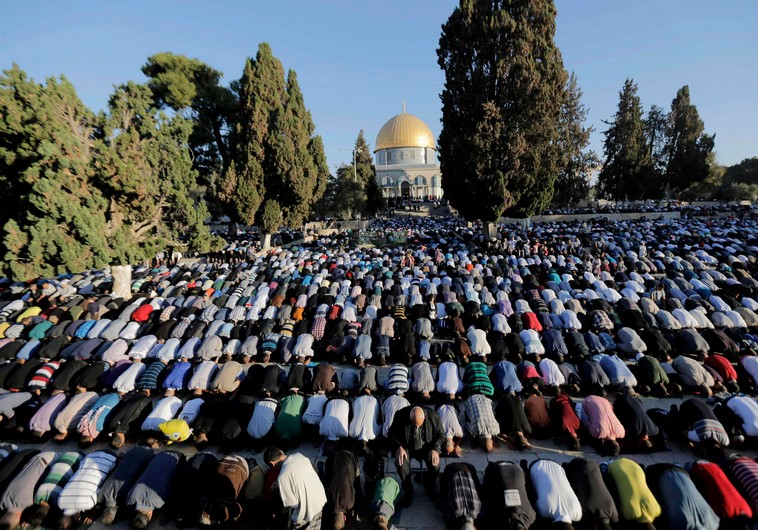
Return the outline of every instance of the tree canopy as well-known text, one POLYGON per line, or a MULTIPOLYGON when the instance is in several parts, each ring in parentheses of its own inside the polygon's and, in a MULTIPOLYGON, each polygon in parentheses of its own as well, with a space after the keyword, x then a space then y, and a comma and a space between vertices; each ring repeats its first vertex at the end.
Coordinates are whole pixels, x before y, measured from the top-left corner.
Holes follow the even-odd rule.
POLYGON ((189 138, 189 144, 193 157, 193 164, 198 173, 201 182, 205 185, 213 183, 229 167, 230 159, 228 136, 236 121, 239 104, 236 92, 233 87, 221 86, 222 73, 212 68, 199 60, 167 52, 150 56, 141 71, 148 79, 147 85, 151 90, 155 105, 158 109, 170 109, 191 120, 192 132, 189 138))
POLYGON ((262 42, 255 58, 247 60, 245 70, 239 85, 240 110, 235 132, 232 136, 232 160, 225 174, 219 195, 236 221, 250 226, 260 221, 265 226, 264 230, 276 230, 272 220, 292 226, 301 225, 315 203, 325 191, 328 172, 321 139, 313 134, 315 129, 310 113, 306 108, 295 71, 290 70, 285 81, 282 63, 275 58, 269 45, 262 42), (278 215, 272 215, 275 208, 281 209, 278 215), (260 207, 268 202, 264 212, 260 207))
POLYGON ((204 223, 207 211, 197 191, 197 173, 193 168, 188 143, 192 128, 191 121, 179 115, 168 117, 155 107, 150 89, 145 85, 130 83, 117 87, 109 102, 108 111, 95 116, 79 99, 73 86, 65 77, 48 79, 45 84, 37 84, 19 68, 15 66, 0 76, 0 177, 3 198, 9 207, 0 214, 5 243, 1 273, 22 279, 102 267, 109 264, 130 263, 150 257, 163 245, 170 244, 193 251, 207 250, 212 240, 204 223))
POLYGON ((666 140, 665 151, 667 158, 667 164, 665 176, 665 186, 669 191, 678 192, 690 186, 694 183, 705 180, 709 172, 709 156, 715 146, 715 136, 704 133, 704 125, 694 104, 690 102, 689 86, 683 86, 678 91, 671 105, 666 133, 666 140))
POLYGON ((107 203, 100 189, 93 185, 96 117, 80 101, 72 84, 65 78, 49 78, 43 86, 35 82, 15 65, 0 78, 0 184, 3 202, 7 207, 2 213, 5 250, 2 262, 3 273, 19 279, 102 266, 108 263, 111 249, 105 236, 105 219, 102 214, 107 203))
POLYGON ((620 94, 618 110, 610 122, 605 134, 605 162, 597 185, 602 196, 615 199, 653 199, 681 193, 686 190, 701 192, 715 186, 714 180, 721 180, 713 171, 714 162, 712 154, 715 143, 715 136, 704 133, 704 125, 695 106, 690 101, 689 88, 685 86, 679 89, 668 114, 658 105, 652 105, 645 117, 637 91, 637 85, 628 78, 620 94))
POLYGON ((599 165, 599 160, 594 151, 588 150, 590 136, 594 129, 583 125, 589 111, 581 102, 582 92, 578 85, 577 77, 572 73, 567 81, 566 88, 566 97, 561 112, 559 142, 563 158, 562 164, 563 168, 556 180, 553 200, 556 204, 567 206, 575 204, 582 200, 587 198, 590 187, 591 172, 599 165))
POLYGON ((618 200, 633 200, 645 198, 652 169, 651 155, 645 135, 645 129, 642 106, 637 92, 638 88, 632 79, 627 79, 619 95, 618 109, 604 134, 604 143, 605 161, 598 179, 598 188, 601 196, 618 200))
POLYGON ((533 215, 547 206, 552 199, 554 182, 565 164, 557 142, 566 75, 560 53, 554 41, 556 10, 553 0, 461 0, 443 27, 438 50, 438 62, 445 75, 445 84, 442 93, 442 130, 438 143, 444 191, 451 204, 466 218, 493 221, 505 213, 519 217, 533 215))

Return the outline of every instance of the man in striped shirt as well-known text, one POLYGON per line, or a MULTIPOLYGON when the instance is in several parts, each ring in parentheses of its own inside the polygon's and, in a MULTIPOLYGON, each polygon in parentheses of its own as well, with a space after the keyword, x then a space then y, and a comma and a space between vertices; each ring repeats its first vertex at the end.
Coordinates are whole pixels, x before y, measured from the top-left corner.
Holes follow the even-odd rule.
POLYGON ((77 471, 61 491, 57 504, 63 515, 60 522, 60 530, 69 530, 81 514, 95 507, 100 489, 110 472, 115 466, 117 458, 114 454, 108 451, 96 451, 86 456, 81 462, 77 471))
POLYGON ((464 381, 465 389, 470 395, 477 394, 481 394, 490 397, 494 394, 494 389, 490 380, 486 365, 481 362, 471 362, 466 367, 464 373, 464 381))
POLYGON ((61 491, 74 474, 78 467, 83 457, 82 453, 75 451, 61 454, 56 458, 39 485, 35 491, 34 500, 35 506, 30 515, 29 520, 31 526, 39 528, 49 512, 51 506, 56 505, 61 491))

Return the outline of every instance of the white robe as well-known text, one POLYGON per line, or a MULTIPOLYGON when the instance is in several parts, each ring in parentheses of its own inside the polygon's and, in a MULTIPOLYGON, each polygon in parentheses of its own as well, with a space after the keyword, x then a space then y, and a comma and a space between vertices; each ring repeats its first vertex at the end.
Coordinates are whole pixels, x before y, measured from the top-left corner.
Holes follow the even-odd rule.
POLYGON ((406 407, 410 406, 410 402, 405 397, 397 395, 390 395, 384 402, 382 405, 382 413, 384 421, 382 432, 385 437, 389 435, 389 430, 396 412, 406 407))
POLYGON ((572 489, 562 466, 554 461, 546 460, 539 460, 530 467, 530 477, 537 497, 535 508, 540 517, 559 523, 570 523, 582 520, 582 508, 576 495, 572 489))
POLYGON ((284 507, 293 509, 292 514, 292 522, 294 527, 300 527, 312 521, 321 513, 327 501, 324 487, 308 458, 299 453, 293 453, 284 461, 276 484, 284 507))
POLYGON ((381 427, 379 423, 379 404, 376 398, 370 395, 364 395, 357 398, 353 403, 353 418, 349 426, 349 436, 360 441, 367 442, 376 438, 380 433, 381 427))
POLYGON ((328 400, 327 396, 323 394, 316 394, 308 399, 307 406, 302 418, 303 423, 311 425, 317 425, 323 420, 325 406, 328 400))
POLYGON ((172 396, 162 398, 144 421, 141 427, 142 431, 159 431, 159 425, 174 418, 181 408, 182 404, 181 399, 172 396))
POLYGON ((319 433, 323 436, 332 441, 348 436, 348 424, 350 407, 348 402, 343 399, 332 399, 327 403, 324 417, 320 424, 319 433))

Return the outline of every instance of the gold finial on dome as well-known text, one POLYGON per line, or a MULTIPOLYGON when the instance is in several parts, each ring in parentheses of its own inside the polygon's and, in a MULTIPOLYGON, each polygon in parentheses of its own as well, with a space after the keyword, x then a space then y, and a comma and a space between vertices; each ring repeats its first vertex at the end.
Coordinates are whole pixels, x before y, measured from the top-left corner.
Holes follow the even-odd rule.
POLYGON ((435 140, 434 136, 429 128, 422 120, 415 116, 406 112, 405 103, 403 100, 403 112, 395 116, 385 123, 378 133, 375 144, 375 152, 382 149, 395 148, 411 148, 415 147, 430 148, 436 149, 435 140))

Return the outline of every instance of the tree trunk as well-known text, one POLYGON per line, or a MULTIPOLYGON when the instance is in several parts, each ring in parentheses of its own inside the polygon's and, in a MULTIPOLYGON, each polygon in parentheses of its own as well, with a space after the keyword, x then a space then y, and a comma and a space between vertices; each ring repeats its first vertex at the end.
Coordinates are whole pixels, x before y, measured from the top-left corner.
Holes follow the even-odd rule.
POLYGON ((121 298, 126 301, 130 300, 132 297, 131 289, 132 269, 131 265, 120 265, 118 266, 112 266, 111 271, 113 280, 112 295, 115 298, 121 298))
POLYGON ((263 241, 263 251, 266 252, 270 250, 271 246, 271 234, 264 234, 263 241))
POLYGON ((484 226, 484 238, 488 241, 497 239, 498 232, 497 231, 497 224, 493 222, 487 222, 484 226))

